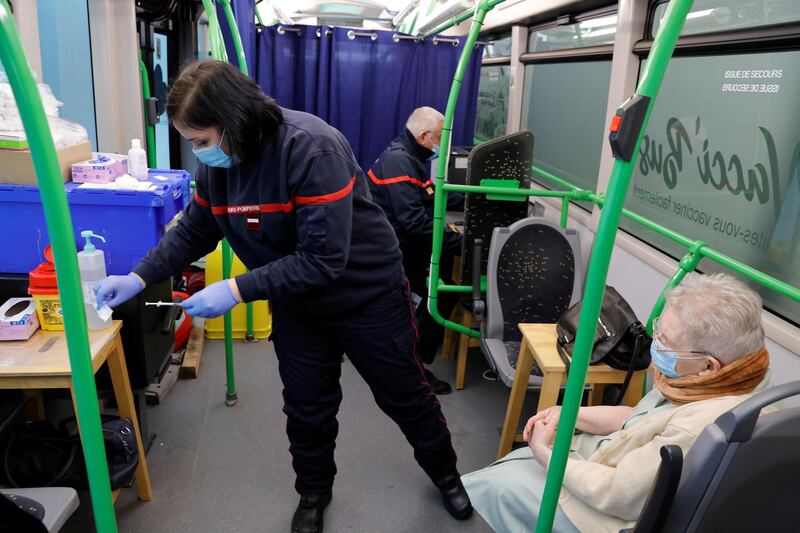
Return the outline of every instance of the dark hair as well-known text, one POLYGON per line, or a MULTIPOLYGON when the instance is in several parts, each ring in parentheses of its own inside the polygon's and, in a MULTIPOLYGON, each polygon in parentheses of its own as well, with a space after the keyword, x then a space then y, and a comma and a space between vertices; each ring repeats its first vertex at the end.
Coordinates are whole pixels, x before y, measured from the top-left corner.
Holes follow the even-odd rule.
POLYGON ((258 85, 236 68, 225 62, 209 60, 190 64, 184 67, 172 84, 167 97, 166 110, 170 121, 182 124, 194 129, 214 127, 224 130, 232 151, 244 160, 253 159, 262 141, 274 135, 283 120, 282 111, 274 100, 262 92, 258 85))

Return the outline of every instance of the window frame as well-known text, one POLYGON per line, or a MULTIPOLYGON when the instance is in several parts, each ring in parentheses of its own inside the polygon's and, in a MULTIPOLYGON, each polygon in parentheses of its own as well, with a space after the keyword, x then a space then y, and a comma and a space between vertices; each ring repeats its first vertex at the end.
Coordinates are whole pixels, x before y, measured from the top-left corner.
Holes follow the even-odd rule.
MULTIPOLYGON (((560 50, 533 52, 526 51, 520 55, 519 60, 524 66, 536 64, 563 64, 577 62, 600 61, 613 61, 613 55, 614 43, 606 45, 599 45, 571 48, 560 50)), ((601 8, 583 12, 576 15, 568 15, 540 24, 529 27, 525 42, 529 44, 531 33, 541 30, 555 27, 569 25, 593 19, 614 15, 619 16, 617 5, 612 5, 601 8)), ((596 205, 590 207, 583 203, 570 201, 571 205, 580 209, 578 211, 570 210, 570 217, 578 215, 582 222, 589 224, 589 219, 597 209, 596 205)), ((538 180, 533 177, 532 185, 543 190, 557 190, 543 178, 538 180)), ((525 118, 522 114, 525 106, 523 105, 520 110, 520 124, 524 123, 525 118)), ((537 198, 533 197, 528 201, 531 205, 536 203, 537 198)), ((599 176, 594 190, 599 190, 600 180, 599 176)), ((526 88, 524 81, 521 87, 523 96, 526 88)), ((602 165, 602 152, 599 156, 599 164, 602 165)), ((544 201, 550 200, 544 197, 544 201)))

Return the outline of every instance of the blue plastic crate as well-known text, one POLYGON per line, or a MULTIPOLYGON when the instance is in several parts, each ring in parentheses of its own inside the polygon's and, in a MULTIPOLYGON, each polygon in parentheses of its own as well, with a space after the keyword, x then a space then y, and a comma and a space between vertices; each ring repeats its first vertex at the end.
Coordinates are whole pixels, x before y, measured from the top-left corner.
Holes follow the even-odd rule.
MULTIPOLYGON (((106 244, 95 240, 96 246, 104 251, 108 274, 126 275, 163 236, 166 224, 188 205, 190 198, 190 175, 184 170, 149 170, 149 176, 156 189, 148 191, 79 188, 80 184, 69 182, 64 185, 74 228, 77 248, 82 250, 84 240, 79 236, 82 230, 91 230, 107 239, 106 244), (154 176, 164 176, 166 180, 158 180, 154 176)), ((0 184, 0 234, 3 242, 0 251, 0 272, 27 274, 44 260, 43 250, 50 242, 38 187, 0 184)))

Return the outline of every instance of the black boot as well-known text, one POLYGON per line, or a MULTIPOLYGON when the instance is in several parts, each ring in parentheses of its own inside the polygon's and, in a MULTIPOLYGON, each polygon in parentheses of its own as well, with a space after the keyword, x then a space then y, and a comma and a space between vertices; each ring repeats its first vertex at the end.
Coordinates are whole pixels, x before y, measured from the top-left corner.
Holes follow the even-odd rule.
POLYGON ((322 533, 323 529, 323 517, 324 511, 332 499, 332 492, 325 494, 301 494, 299 504, 294 514, 292 521, 292 533, 322 533))
POLYGON ((431 384, 435 394, 438 395, 445 395, 451 393, 452 389, 450 384, 438 378, 428 369, 424 367, 424 372, 426 377, 431 384))
POLYGON ((460 476, 457 472, 453 472, 441 478, 435 482, 436 487, 440 490, 444 504, 447 510, 452 516, 458 520, 466 520, 472 515, 473 509, 468 495, 461 481, 460 476))

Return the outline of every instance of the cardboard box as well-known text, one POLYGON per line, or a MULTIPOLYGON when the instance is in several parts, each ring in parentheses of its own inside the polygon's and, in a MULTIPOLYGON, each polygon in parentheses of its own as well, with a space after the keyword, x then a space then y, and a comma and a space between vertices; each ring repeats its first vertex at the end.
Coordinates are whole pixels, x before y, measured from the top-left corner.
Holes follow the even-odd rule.
MULTIPOLYGON (((38 181, 35 172, 30 151, 0 150, 0 183, 19 185, 37 185, 38 181)), ((87 142, 57 150, 58 165, 64 182, 70 181, 72 164, 92 159, 91 144, 87 142)))

